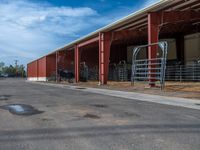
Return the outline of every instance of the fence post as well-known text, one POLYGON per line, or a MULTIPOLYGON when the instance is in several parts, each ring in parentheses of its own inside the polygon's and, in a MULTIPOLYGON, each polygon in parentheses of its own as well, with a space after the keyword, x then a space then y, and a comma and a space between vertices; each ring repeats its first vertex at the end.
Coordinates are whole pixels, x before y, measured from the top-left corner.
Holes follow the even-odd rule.
POLYGON ((193 82, 195 79, 195 64, 193 64, 193 82))
POLYGON ((182 82, 182 66, 180 64, 180 82, 182 82))

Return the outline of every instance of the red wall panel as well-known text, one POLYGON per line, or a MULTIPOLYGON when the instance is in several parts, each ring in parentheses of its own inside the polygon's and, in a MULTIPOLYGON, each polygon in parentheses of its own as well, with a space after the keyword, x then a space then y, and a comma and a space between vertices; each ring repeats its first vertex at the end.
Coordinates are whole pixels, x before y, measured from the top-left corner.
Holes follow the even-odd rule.
POLYGON ((42 57, 44 58, 40 58, 38 61, 38 77, 46 77, 46 57, 42 57))
POLYGON ((62 51, 58 53, 58 69, 67 70, 73 70, 74 68, 74 51, 72 50, 70 51, 62 51))
POLYGON ((28 64, 27 67, 27 75, 29 78, 32 77, 37 77, 37 61, 38 60, 34 61, 28 64))
POLYGON ((50 77, 53 73, 54 75, 56 71, 56 54, 54 54, 46 56, 46 77, 50 77))
POLYGON ((67 69, 67 62, 66 64, 67 60, 67 52, 65 51, 60 51, 62 52, 58 52, 58 60, 57 58, 58 64, 58 69, 62 69, 63 70, 67 69))

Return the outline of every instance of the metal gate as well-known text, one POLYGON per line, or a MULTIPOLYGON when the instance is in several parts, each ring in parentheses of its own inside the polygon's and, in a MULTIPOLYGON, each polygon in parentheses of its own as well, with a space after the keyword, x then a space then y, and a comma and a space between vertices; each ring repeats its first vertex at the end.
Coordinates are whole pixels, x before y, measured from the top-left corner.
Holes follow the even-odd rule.
POLYGON ((164 88, 165 78, 166 62, 167 56, 168 46, 167 42, 162 42, 155 43, 148 45, 144 45, 136 47, 133 49, 132 66, 132 72, 131 81, 133 86, 135 82, 144 82, 150 84, 157 84, 161 85, 157 87, 159 87, 162 89, 164 88), (148 59, 148 55, 147 58, 138 58, 139 53, 144 50, 148 50, 146 49, 150 46, 158 46, 158 51, 155 59, 148 59))

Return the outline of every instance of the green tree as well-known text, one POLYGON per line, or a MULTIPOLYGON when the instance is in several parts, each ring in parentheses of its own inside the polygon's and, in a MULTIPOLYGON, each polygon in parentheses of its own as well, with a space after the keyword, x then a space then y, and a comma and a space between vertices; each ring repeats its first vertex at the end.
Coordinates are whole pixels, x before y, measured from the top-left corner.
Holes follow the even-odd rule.
POLYGON ((3 68, 3 72, 4 74, 8 74, 9 76, 13 76, 14 77, 16 73, 16 68, 11 65, 10 66, 6 66, 3 68))
POLYGON ((23 77, 25 77, 26 74, 24 65, 20 65, 20 67, 19 65, 17 69, 18 75, 18 76, 23 77))
POLYGON ((5 63, 4 62, 0 62, 0 74, 2 74, 3 68, 5 65, 5 63))

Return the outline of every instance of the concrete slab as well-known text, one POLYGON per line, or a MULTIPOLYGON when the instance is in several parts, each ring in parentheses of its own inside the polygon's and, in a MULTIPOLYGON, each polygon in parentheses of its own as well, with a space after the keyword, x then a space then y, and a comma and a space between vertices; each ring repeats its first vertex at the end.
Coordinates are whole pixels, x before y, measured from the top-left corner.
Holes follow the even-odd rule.
POLYGON ((83 91, 92 93, 105 95, 110 96, 114 96, 114 97, 130 99, 135 100, 150 102, 161 104, 183 107, 188 108, 200 110, 200 101, 196 100, 183 98, 171 97, 155 95, 148 94, 144 94, 132 92, 119 91, 115 90, 102 89, 94 88, 87 87, 85 88, 78 86, 74 86, 59 84, 50 83, 42 82, 30 82, 32 83, 46 85, 57 87, 68 88, 70 89, 83 91))

